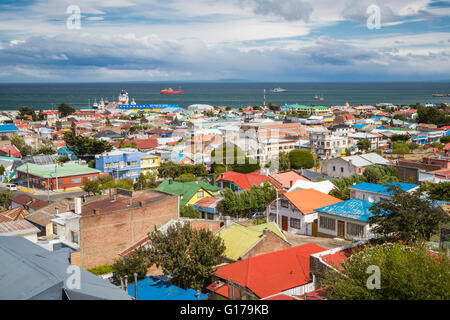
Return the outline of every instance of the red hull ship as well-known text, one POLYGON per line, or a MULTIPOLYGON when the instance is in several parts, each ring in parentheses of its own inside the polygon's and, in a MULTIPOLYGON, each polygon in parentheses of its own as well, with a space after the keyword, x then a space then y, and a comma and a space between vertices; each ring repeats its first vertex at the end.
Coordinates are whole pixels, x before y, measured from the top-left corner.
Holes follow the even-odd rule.
POLYGON ((171 88, 167 89, 165 89, 160 91, 161 94, 182 94, 185 92, 183 91, 175 91, 171 88))

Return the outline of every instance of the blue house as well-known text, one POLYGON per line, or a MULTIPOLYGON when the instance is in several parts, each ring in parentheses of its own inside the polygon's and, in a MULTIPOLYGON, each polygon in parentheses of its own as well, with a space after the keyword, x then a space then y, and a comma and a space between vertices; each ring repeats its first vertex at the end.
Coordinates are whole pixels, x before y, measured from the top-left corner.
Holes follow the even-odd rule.
POLYGON ((73 151, 69 150, 67 146, 65 146, 60 148, 57 150, 59 158, 67 158, 72 161, 75 160, 77 160, 77 156, 75 155, 73 151))
POLYGON ((95 168, 103 172, 108 173, 116 179, 121 179, 130 178, 134 180, 140 176, 141 172, 141 156, 149 156, 132 149, 121 149, 98 155, 96 155, 95 160, 95 168))
POLYGON ((381 201, 383 199, 390 199, 394 192, 388 190, 392 186, 398 186, 402 191, 407 192, 412 191, 418 188, 419 186, 415 184, 402 183, 396 182, 392 182, 385 185, 364 182, 356 185, 349 188, 350 190, 350 197, 355 199, 366 200, 372 203, 381 201))
POLYGON ((327 237, 336 237, 349 240, 358 239, 367 239, 373 237, 373 235, 370 230, 369 219, 372 215, 370 209, 373 203, 364 200, 356 199, 352 199, 341 202, 314 210, 318 213, 318 234, 327 237))
MULTIPOLYGON (((197 293, 197 290, 189 289, 185 290, 177 286, 171 284, 155 277, 150 276, 150 277, 144 279, 137 282, 137 300, 205 300, 208 296, 202 293, 197 293)), ((128 294, 135 298, 135 285, 134 283, 128 286, 128 294)))
POLYGON ((19 132, 18 131, 18 128, 13 124, 3 124, 5 125, 0 125, 0 134, 15 133, 19 132))

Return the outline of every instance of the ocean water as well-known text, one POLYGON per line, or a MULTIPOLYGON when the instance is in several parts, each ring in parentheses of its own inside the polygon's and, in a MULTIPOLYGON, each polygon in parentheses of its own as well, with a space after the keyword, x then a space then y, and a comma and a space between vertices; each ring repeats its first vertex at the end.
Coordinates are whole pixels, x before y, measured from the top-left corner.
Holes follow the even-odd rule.
POLYGON ((246 107, 252 105, 262 105, 264 97, 263 92, 267 90, 266 101, 282 105, 286 104, 323 105, 327 106, 338 105, 343 105, 347 102, 352 105, 363 104, 390 103, 398 104, 433 103, 450 102, 450 97, 442 98, 432 97, 433 93, 450 93, 450 82, 416 82, 402 83, 398 82, 382 83, 252 83, 227 83, 210 82, 166 83, 82 83, 20 84, 0 84, 0 110, 13 110, 25 105, 34 109, 49 109, 56 108, 60 103, 65 102, 76 108, 85 108, 102 98, 116 102, 122 88, 129 93, 130 101, 133 97, 138 104, 177 104, 184 108, 192 104, 206 104, 218 106, 246 107), (177 95, 162 95, 159 90, 170 88, 183 90, 185 94, 177 95), (269 90, 277 87, 285 88, 289 92, 279 93, 273 93, 269 90), (312 99, 316 95, 323 96, 323 101, 312 99))

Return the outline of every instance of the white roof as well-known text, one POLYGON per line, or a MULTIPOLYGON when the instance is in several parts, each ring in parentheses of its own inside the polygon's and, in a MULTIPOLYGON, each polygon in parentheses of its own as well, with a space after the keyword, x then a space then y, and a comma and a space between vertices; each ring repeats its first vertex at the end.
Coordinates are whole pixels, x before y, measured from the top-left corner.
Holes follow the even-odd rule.
POLYGON ((296 190, 313 189, 320 192, 328 194, 331 190, 335 188, 334 184, 328 180, 318 182, 314 182, 302 180, 297 180, 294 184, 288 191, 289 192, 295 191, 296 190))
POLYGON ((364 167, 369 166, 373 164, 387 164, 389 161, 385 159, 376 153, 368 153, 370 154, 366 154, 351 156, 341 158, 346 161, 351 161, 353 165, 357 166, 358 167, 364 167))

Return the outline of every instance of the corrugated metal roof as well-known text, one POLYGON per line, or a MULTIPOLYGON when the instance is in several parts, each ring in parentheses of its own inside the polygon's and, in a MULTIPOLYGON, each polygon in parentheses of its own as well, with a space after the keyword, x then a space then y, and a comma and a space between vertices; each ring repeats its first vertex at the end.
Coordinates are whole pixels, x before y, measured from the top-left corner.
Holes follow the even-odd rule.
POLYGON ((372 214, 369 209, 373 204, 367 201, 362 200, 358 199, 351 199, 346 201, 345 201, 334 204, 320 208, 316 209, 317 212, 321 212, 339 216, 352 219, 368 222, 369 218, 372 214))
POLYGON ((34 226, 34 225, 29 222, 25 220, 15 220, 17 221, 12 221, 0 223, 0 235, 3 236, 16 236, 25 235, 33 233, 38 233, 40 230, 34 226))

